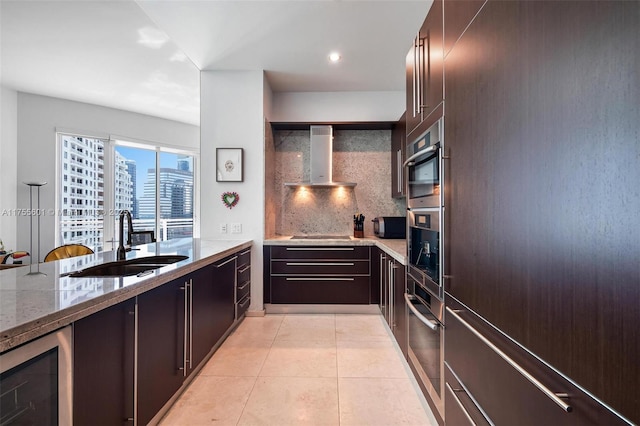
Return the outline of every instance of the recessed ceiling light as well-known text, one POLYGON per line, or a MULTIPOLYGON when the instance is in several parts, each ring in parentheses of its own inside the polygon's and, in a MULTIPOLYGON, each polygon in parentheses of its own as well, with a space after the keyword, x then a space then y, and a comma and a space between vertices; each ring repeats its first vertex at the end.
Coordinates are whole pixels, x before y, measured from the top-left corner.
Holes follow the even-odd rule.
POLYGON ((339 61, 341 58, 340 54, 336 52, 333 52, 329 54, 329 60, 334 63, 339 61))

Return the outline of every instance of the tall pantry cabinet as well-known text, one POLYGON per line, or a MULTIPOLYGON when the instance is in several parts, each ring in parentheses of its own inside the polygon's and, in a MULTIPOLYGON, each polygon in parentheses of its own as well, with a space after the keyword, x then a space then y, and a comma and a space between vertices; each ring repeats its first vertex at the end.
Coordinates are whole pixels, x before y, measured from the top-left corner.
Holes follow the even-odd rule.
POLYGON ((445 420, 458 418, 461 405, 473 417, 479 413, 497 424, 614 424, 640 421, 640 366, 640 253, 639 192, 640 172, 640 82, 637 71, 640 64, 640 9, 637 2, 533 2, 444 0, 444 67, 445 217, 445 301, 447 305, 445 347, 447 387, 445 420), (482 376, 489 365, 494 382, 509 386, 502 390, 482 376))

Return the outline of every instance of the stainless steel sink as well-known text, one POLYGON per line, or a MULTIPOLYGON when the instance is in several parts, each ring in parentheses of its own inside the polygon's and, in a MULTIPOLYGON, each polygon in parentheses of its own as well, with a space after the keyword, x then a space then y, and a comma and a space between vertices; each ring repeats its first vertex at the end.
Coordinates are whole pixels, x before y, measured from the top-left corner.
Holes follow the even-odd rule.
POLYGON ((109 262, 91 267, 69 274, 70 277, 108 277, 121 276, 144 275, 147 271, 150 272, 161 267, 187 259, 189 256, 179 255, 160 255, 120 261, 109 262))

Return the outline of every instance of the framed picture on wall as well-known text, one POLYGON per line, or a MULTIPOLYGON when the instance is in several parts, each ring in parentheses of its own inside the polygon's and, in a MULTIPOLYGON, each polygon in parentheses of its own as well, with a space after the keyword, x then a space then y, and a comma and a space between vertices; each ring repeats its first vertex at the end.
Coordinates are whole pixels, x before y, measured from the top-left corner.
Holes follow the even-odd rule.
POLYGON ((243 148, 216 148, 216 182, 243 182, 243 148))

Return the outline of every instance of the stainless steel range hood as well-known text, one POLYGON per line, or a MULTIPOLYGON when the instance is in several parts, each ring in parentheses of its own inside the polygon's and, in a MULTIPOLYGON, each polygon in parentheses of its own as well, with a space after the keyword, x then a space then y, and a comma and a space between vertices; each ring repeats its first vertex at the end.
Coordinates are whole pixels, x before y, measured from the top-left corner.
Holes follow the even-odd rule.
POLYGON ((344 187, 353 187, 357 184, 353 182, 334 182, 332 178, 332 162, 333 142, 332 125, 312 125, 310 128, 310 181, 306 182, 285 183, 285 186, 291 186, 295 187, 302 186, 325 187, 343 186, 344 187))

